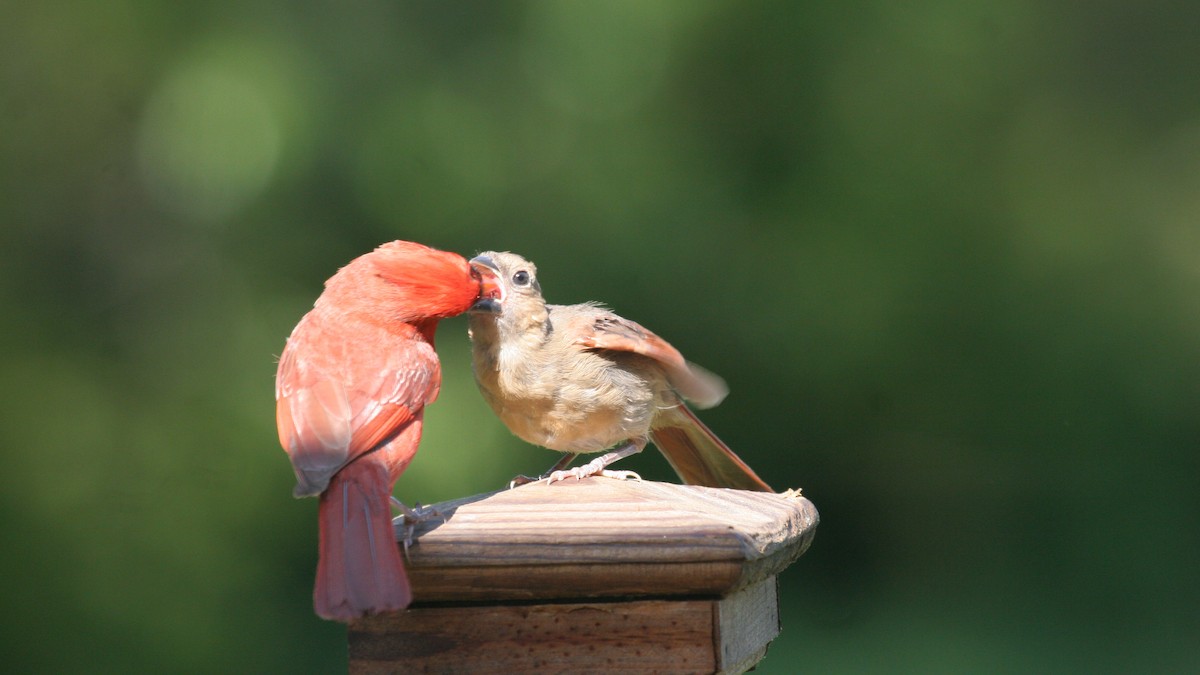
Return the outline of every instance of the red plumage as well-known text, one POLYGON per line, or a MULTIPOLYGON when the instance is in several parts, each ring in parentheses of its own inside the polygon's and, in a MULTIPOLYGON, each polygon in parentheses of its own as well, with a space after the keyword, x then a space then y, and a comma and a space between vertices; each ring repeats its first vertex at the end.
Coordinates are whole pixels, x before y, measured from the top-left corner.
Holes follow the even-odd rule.
POLYGON ((314 611, 324 618, 345 621, 368 614, 404 609, 411 602, 411 593, 391 524, 390 497, 395 482, 413 458, 420 440, 424 406, 436 399, 440 385, 440 369, 433 342, 438 320, 465 312, 480 295, 480 278, 460 255, 397 240, 351 261, 326 282, 323 294, 293 330, 279 363, 276 382, 277 420, 280 442, 289 455, 297 478, 295 497, 319 495, 320 554, 314 593, 314 611))

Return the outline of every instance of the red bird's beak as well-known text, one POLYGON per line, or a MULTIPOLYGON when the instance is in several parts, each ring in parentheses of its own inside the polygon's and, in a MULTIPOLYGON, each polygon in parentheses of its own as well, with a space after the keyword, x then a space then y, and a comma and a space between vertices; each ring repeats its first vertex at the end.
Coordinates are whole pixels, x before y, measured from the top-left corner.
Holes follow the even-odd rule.
POLYGON ((498 267, 490 257, 480 255, 469 261, 472 274, 480 280, 480 292, 479 299, 469 308, 469 312, 492 313, 497 314, 501 312, 504 298, 504 290, 500 281, 498 267))

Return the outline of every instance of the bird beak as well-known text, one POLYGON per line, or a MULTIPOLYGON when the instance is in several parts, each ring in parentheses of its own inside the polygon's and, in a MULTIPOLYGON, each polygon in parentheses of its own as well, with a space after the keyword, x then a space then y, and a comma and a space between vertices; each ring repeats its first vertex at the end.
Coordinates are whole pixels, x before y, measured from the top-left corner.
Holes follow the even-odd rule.
POLYGON ((480 255, 470 260, 469 264, 473 272, 480 280, 480 297, 469 309, 470 312, 499 314, 502 310, 502 305, 504 298, 504 289, 500 281, 498 265, 487 255, 480 255))

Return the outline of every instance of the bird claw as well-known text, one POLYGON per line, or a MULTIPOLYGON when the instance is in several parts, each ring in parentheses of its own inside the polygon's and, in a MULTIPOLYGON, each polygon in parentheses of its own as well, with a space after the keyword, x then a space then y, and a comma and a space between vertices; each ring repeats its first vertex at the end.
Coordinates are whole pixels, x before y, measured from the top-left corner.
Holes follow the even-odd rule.
POLYGON ((510 489, 539 481, 542 478, 536 477, 532 477, 524 475, 518 475, 509 481, 508 488, 510 489))
POLYGON ((637 472, 626 470, 603 470, 596 474, 597 475, 619 480, 628 480, 641 481, 643 480, 637 472))
POLYGON ((416 523, 406 519, 404 527, 404 535, 401 541, 404 555, 407 556, 411 547, 414 543, 414 538, 416 523))

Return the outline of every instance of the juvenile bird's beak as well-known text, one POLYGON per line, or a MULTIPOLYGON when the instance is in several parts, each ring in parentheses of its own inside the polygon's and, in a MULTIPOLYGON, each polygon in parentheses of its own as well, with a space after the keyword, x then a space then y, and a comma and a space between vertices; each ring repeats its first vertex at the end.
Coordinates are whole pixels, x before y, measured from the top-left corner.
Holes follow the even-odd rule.
POLYGON ((473 273, 479 277, 481 284, 480 298, 469 308, 468 312, 488 313, 499 314, 502 310, 502 305, 504 298, 504 290, 500 280, 498 267, 492 259, 484 254, 470 260, 469 263, 473 273))

